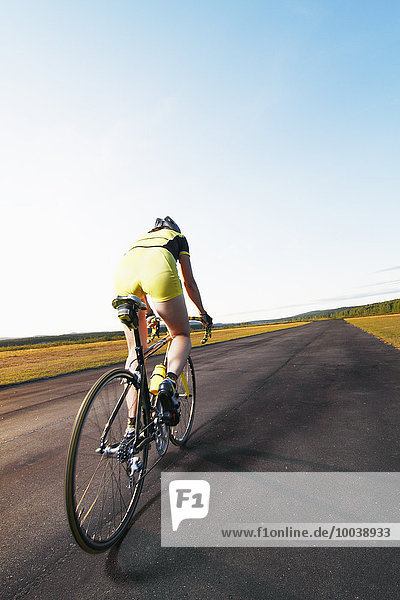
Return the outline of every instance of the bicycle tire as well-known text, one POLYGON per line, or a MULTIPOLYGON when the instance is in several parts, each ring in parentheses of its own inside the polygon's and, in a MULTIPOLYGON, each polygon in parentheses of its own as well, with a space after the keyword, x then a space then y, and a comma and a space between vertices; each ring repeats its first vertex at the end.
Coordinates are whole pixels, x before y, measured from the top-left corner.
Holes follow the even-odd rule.
MULTIPOLYGON (((114 369, 101 377, 90 389, 79 410, 75 420, 68 452, 65 475, 65 498, 68 519, 74 538, 83 550, 92 553, 104 552, 123 537, 129 525, 141 493, 148 454, 148 444, 142 445, 142 449, 130 460, 119 460, 118 450, 125 433, 128 412, 126 398, 135 381, 132 373, 124 369, 114 369), (106 424, 109 425, 105 439, 105 444, 108 451, 103 453, 97 453, 106 424), (136 456, 139 458, 138 469, 130 474, 131 464, 137 463, 136 456)), ((149 407, 144 397, 140 403, 139 432, 145 430, 149 421, 149 407)))
POLYGON ((194 367, 191 357, 188 357, 182 373, 177 382, 177 391, 179 395, 181 414, 179 424, 170 428, 170 440, 174 445, 179 446, 184 445, 189 436, 193 424, 195 408, 196 394, 196 384, 194 367))

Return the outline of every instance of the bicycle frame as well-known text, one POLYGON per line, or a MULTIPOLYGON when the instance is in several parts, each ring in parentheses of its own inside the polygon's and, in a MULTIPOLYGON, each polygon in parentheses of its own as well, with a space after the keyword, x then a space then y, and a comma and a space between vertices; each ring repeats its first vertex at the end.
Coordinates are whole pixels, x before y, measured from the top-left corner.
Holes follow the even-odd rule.
MULTIPOLYGON (((172 341, 172 337, 169 332, 167 335, 150 346, 147 349, 144 353, 144 360, 147 360, 146 359, 154 354, 164 346, 172 341)), ((168 352, 168 347, 167 350, 168 352)))

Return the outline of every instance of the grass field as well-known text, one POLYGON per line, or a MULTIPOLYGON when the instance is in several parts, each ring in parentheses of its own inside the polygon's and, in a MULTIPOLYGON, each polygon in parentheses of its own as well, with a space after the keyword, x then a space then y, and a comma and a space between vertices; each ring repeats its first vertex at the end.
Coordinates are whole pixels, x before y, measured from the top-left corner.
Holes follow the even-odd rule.
MULTIPOLYGON (((2 349, 0 353, 0 386, 14 384, 73 372, 81 370, 124 362, 127 353, 125 340, 112 340, 89 343, 54 344, 37 347, 28 347, 20 346, 9 349, 2 349)), ((212 332, 212 337, 207 344, 240 338, 297 326, 305 324, 303 321, 294 323, 282 323, 274 325, 263 325, 240 327, 234 327, 227 329, 217 329, 212 332)), ((203 335, 203 331, 194 331, 191 336, 193 346, 200 346, 203 335)))
POLYGON ((344 319, 348 322, 371 334, 385 342, 399 349, 400 349, 400 314, 391 314, 389 315, 384 315, 364 317, 357 317, 344 319))

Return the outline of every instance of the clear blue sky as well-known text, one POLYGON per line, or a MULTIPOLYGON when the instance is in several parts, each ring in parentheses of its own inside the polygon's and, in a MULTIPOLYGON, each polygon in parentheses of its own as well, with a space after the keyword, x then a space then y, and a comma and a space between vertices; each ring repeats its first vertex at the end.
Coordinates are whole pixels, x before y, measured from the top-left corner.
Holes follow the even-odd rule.
POLYGON ((2 89, 0 96, 0 171, 2 288, 0 312, 0 337, 116 329, 120 326, 111 307, 113 273, 118 260, 139 234, 151 228, 155 217, 169 214, 179 223, 190 243, 193 268, 207 309, 216 321, 239 321, 286 316, 309 310, 358 304, 400 297, 400 259, 399 255, 400 3, 393 1, 148 1, 13 1, 3 6, 0 28, 0 62, 2 89))

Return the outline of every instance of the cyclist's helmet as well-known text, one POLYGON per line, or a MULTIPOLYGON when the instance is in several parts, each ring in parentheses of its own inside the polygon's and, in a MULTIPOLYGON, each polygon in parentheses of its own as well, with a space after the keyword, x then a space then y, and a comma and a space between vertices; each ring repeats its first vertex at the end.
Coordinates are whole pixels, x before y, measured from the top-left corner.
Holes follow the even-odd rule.
POLYGON ((164 219, 158 218, 156 219, 155 223, 155 227, 168 227, 172 229, 178 233, 182 233, 179 227, 176 222, 175 222, 168 216, 167 215, 164 219))

